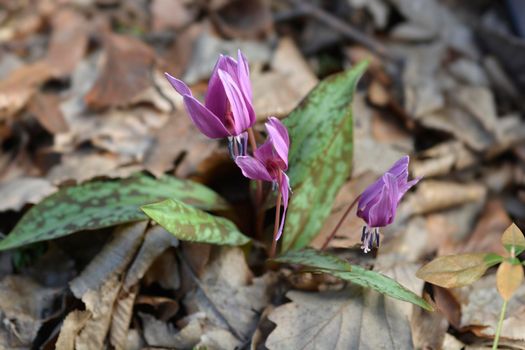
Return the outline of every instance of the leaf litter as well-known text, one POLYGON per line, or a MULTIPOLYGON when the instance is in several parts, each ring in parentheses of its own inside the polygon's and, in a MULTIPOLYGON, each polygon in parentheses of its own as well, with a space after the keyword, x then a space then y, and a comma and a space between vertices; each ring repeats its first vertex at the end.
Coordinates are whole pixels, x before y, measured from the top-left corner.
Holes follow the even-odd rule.
MULTIPOLYGON (((517 29, 524 18, 509 16, 504 3, 470 4, 430 0, 419 3, 394 0, 316 2, 240 1, 88 1, 65 3, 53 0, 31 4, 9 0, 0 10, 0 231, 7 239, 2 247, 23 246, 14 235, 22 230, 35 244, 1 252, 0 347, 78 349, 163 347, 223 349, 370 348, 486 348, 494 336, 501 300, 498 294, 496 268, 476 267, 486 273, 470 286, 448 290, 415 279, 415 270, 430 260, 452 254, 505 253, 499 237, 512 221, 521 229, 525 223, 523 91, 523 38, 517 29), (204 138, 186 116, 183 102, 161 75, 165 70, 183 78, 201 100, 218 54, 234 54, 239 47, 250 60, 257 133, 268 115, 286 118, 322 79, 368 59, 369 67, 353 97, 351 150, 342 156, 335 175, 327 170, 307 167, 316 181, 323 176, 336 190, 315 198, 331 197, 323 204, 324 212, 302 210, 300 199, 307 194, 301 173, 292 177, 292 202, 284 235, 285 245, 321 247, 352 199, 402 155, 411 154, 411 176, 424 178, 401 204, 395 223, 381 232, 382 248, 365 257, 359 250, 362 223, 352 213, 327 249, 356 266, 384 273, 433 303, 438 311, 432 313, 320 273, 304 272, 297 266, 265 266, 264 238, 254 230, 249 186, 237 184, 240 174, 228 158, 225 142, 204 138), (33 211, 38 218, 50 218, 54 212, 40 211, 38 205, 78 186, 125 182, 142 171, 154 184, 168 174, 212 188, 212 194, 181 188, 129 207, 131 217, 121 220, 105 206, 108 221, 108 225, 83 225, 85 211, 77 207, 79 217, 70 224, 58 213, 44 240, 33 240, 33 231, 42 233, 47 226, 23 227, 33 211), (248 246, 237 248, 182 242, 161 226, 148 222, 138 207, 188 193, 210 219, 220 216, 250 240, 248 246), (67 236, 55 235, 62 222, 67 236), (70 249, 84 245, 82 253, 70 249)), ((511 349, 524 349, 523 286, 517 277, 499 283, 499 290, 514 292, 503 325, 501 345, 511 349)), ((297 161, 315 158, 314 143, 296 136, 296 146, 310 153, 291 157, 297 161)), ((326 126, 328 113, 315 116, 326 126)))

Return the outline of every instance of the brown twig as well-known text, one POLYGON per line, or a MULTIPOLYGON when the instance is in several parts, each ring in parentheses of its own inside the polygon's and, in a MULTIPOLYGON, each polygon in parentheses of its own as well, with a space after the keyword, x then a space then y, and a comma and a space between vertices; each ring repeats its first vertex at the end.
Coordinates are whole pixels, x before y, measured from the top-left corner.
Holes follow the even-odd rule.
POLYGON ((352 209, 357 203, 361 196, 359 194, 354 200, 348 207, 338 223, 337 224, 329 236, 325 241, 322 247, 321 246, 321 250, 325 250, 327 247, 329 243, 335 236, 335 235, 348 215, 350 213, 352 209))

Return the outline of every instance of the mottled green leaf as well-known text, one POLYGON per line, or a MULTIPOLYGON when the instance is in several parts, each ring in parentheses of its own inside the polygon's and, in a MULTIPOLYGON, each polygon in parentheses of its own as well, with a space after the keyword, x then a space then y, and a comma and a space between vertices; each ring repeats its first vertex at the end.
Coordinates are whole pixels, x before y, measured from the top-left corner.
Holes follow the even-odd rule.
POLYGON ((281 263, 296 264, 320 269, 333 270, 350 271, 352 266, 346 261, 334 255, 314 250, 314 249, 307 248, 302 250, 293 251, 289 251, 280 256, 271 260, 281 263))
POLYGON ((344 280, 371 289, 388 296, 417 305, 428 310, 433 310, 432 306, 421 297, 406 288, 391 278, 377 272, 365 269, 359 266, 350 264, 336 256, 311 249, 306 249, 298 251, 290 251, 274 260, 282 263, 299 264, 308 266, 310 271, 323 273, 327 273, 344 280))
POLYGON ((249 242, 249 238, 243 235, 232 222, 224 218, 214 216, 196 208, 185 204, 177 200, 169 199, 161 202, 145 205, 141 208, 149 217, 167 230, 181 240, 204 243, 227 245, 242 245, 249 242))
POLYGON ((504 232, 501 238, 501 241, 506 250, 510 253, 514 252, 514 256, 521 254, 525 249, 525 238, 521 230, 513 223, 504 231, 504 232))
POLYGON ((26 213, 7 237, 0 242, 0 250, 5 250, 36 242, 58 238, 82 230, 91 230, 128 222, 148 219, 140 209, 141 205, 169 198, 174 198, 206 210, 217 210, 226 208, 227 204, 219 195, 202 185, 191 181, 178 179, 170 176, 155 179, 145 175, 139 174, 126 179, 94 181, 76 186, 65 188, 48 197, 33 207, 26 213))
POLYGON ((490 267, 502 261, 502 257, 492 253, 471 253, 467 254, 461 254, 444 256, 440 256, 424 266, 417 272, 416 276, 421 279, 439 286, 447 288, 460 287, 471 284, 480 278, 486 271, 490 267))
POLYGON ((299 249, 307 246, 319 231, 330 212, 337 192, 350 174, 353 148, 351 103, 355 86, 367 67, 367 63, 361 63, 351 70, 330 77, 322 81, 290 115, 284 122, 290 132, 291 144, 288 174, 290 178, 293 193, 288 211, 282 246, 282 250, 299 249))

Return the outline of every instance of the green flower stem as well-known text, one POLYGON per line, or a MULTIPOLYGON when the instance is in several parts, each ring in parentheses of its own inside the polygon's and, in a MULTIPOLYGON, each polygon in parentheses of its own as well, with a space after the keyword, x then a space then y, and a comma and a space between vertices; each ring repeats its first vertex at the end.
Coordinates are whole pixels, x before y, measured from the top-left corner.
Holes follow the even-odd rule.
POLYGON ((507 307, 508 301, 505 300, 502 306, 500 316, 497 327, 493 344, 492 349, 493 350, 497 350, 498 348, 499 339, 502 328, 502 326, 507 307))

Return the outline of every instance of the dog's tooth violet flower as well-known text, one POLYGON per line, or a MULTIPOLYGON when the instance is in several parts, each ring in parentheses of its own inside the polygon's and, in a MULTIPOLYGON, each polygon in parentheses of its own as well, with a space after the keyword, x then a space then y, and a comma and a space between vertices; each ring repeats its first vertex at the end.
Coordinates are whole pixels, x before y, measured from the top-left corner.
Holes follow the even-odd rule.
POLYGON ((386 226, 392 223, 395 217, 397 207, 401 199, 406 192, 420 180, 419 177, 408 182, 408 172, 409 156, 405 156, 399 160, 380 178, 363 192, 359 199, 357 211, 357 216, 363 219, 367 224, 363 229, 361 240, 362 242, 362 248, 366 254, 374 245, 379 246, 379 228, 386 226))
POLYGON ((278 232, 275 238, 276 242, 280 238, 284 225, 290 190, 289 179, 285 172, 288 168, 288 154, 290 142, 288 132, 285 126, 276 117, 270 117, 268 122, 265 124, 268 134, 268 140, 254 152, 254 157, 248 156, 240 156, 235 158, 235 161, 242 171, 243 175, 251 179, 269 181, 278 187, 283 204, 284 209, 278 232))
POLYGON ((198 101, 192 94, 188 86, 182 81, 165 72, 166 77, 173 87, 183 98, 186 109, 193 122, 202 133, 211 138, 221 138, 228 137, 230 151, 233 157, 246 154, 247 129, 255 123, 255 114, 252 104, 252 91, 250 82, 248 61, 239 49, 237 61, 231 57, 220 55, 209 81, 204 104, 198 101))

